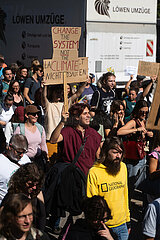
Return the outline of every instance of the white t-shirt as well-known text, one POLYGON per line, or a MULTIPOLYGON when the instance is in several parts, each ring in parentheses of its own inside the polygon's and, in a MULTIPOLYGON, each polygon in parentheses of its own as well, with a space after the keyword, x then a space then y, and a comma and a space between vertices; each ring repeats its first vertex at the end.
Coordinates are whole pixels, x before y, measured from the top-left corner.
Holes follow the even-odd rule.
POLYGON ((12 106, 8 109, 6 109, 2 104, 2 108, 0 116, 0 121, 4 121, 4 122, 8 123, 14 113, 13 106, 12 106))
MULTIPOLYGON (((2 154, 0 154, 0 203, 6 194, 8 189, 8 183, 10 179, 10 178, 13 174, 19 167, 18 165, 10 161, 7 157, 2 154)), ((18 164, 23 165, 21 164, 25 164, 31 162, 27 155, 25 153, 22 158, 18 161, 18 164)))
POLYGON ((48 101, 46 106, 45 115, 45 125, 46 139, 49 140, 50 140, 51 135, 53 131, 57 126, 59 123, 61 119, 61 115, 63 104, 62 102, 57 102, 51 103, 48 101))
POLYGON ((149 237, 147 238, 153 238, 159 240, 160 238, 160 198, 158 198, 148 205, 144 218, 143 223, 143 234, 147 236, 149 237))

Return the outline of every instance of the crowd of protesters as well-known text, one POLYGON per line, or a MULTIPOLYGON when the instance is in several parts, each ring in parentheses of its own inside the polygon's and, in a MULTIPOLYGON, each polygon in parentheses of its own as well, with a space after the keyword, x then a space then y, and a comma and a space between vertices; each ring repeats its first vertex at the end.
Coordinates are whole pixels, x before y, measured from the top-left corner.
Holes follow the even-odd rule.
POLYGON ((43 67, 38 60, 34 59, 29 68, 19 61, 10 66, 6 63, 4 57, 0 54, 0 201, 1 205, 0 212, 0 239, 47 239, 52 238, 49 233, 57 234, 59 239, 92 239, 125 240, 129 239, 132 231, 132 221, 131 201, 135 196, 135 190, 139 189, 143 195, 143 218, 141 230, 144 239, 160 239, 160 154, 160 132, 150 129, 146 129, 146 122, 150 109, 154 94, 158 76, 152 76, 148 79, 144 76, 137 76, 137 80, 133 80, 132 75, 120 95, 116 87, 116 75, 112 72, 104 73, 96 83, 94 73, 90 74, 84 82, 74 85, 67 84, 69 110, 65 111, 64 104, 63 85, 47 85, 43 75, 43 67), (62 229, 60 225, 61 217, 66 217, 66 223, 62 229), (77 222, 74 221, 74 216, 77 216, 77 222))

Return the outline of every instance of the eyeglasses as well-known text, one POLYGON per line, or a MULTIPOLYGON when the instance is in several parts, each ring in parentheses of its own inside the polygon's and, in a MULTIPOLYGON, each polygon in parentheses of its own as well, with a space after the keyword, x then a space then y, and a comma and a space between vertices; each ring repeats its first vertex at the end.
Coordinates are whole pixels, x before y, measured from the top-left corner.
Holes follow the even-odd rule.
POLYGON ((25 215, 17 216, 17 217, 19 221, 23 221, 28 217, 30 219, 34 218, 33 217, 33 212, 25 215))
POLYGON ((141 115, 145 115, 146 114, 147 116, 148 112, 149 111, 143 111, 141 110, 139 111, 141 115))
POLYGON ((11 145, 11 148, 13 148, 15 152, 19 155, 23 154, 27 152, 26 150, 18 151, 15 147, 11 145))

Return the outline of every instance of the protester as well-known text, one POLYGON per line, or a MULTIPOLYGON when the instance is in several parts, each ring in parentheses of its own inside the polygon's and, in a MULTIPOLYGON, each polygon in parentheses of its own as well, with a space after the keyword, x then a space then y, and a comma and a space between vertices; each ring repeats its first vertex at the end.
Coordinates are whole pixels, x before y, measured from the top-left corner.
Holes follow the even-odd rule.
POLYGON ((140 169, 146 164, 145 147, 146 141, 146 137, 153 137, 153 132, 146 130, 145 126, 146 120, 148 113, 148 105, 146 101, 145 100, 141 100, 136 103, 136 104, 134 109, 132 113, 133 118, 125 125, 121 128, 118 130, 117 135, 121 136, 123 135, 127 136, 127 138, 125 142, 124 141, 126 154, 125 157, 125 161, 127 165, 129 181, 130 198, 133 193, 134 187, 134 185, 136 181, 136 176, 139 170, 140 169))
MULTIPOLYGON (((148 192, 150 191, 154 192, 151 194, 147 194, 147 199, 150 204, 153 200, 154 200, 159 197, 160 193, 159 181, 158 181, 160 178, 160 143, 160 131, 156 131, 154 134, 153 145, 152 147, 153 151, 152 150, 150 154, 148 154, 149 158, 149 173, 150 185, 149 187, 148 185, 148 192), (150 187, 150 189, 149 188, 150 187)), ((147 188, 147 184, 146 182, 146 186, 147 188)))
POLYGON ((95 159, 99 157, 101 137, 95 130, 89 127, 90 122, 90 118, 89 107, 87 104, 80 103, 82 104, 74 104, 69 110, 69 114, 67 113, 62 113, 62 118, 60 122, 53 132, 52 133, 50 140, 51 143, 57 143, 63 141, 63 153, 62 157, 64 162, 72 162, 82 143, 85 141, 85 145, 84 147, 83 154, 81 154, 76 165, 87 175, 89 169, 93 164, 95 160, 95 159), (69 120, 71 121, 69 126, 64 127, 65 122, 66 124, 67 118, 70 116, 69 120))
POLYGON ((145 240, 159 240, 160 238, 160 198, 155 199, 153 202, 149 204, 144 217, 143 224, 143 236, 145 240))
POLYGON ((41 159, 42 153, 45 152, 47 156, 48 152, 48 151, 46 143, 46 137, 44 128, 39 124, 37 123, 38 115, 39 111, 36 106, 32 105, 28 105, 24 110, 26 120, 25 124, 19 124, 21 125, 17 127, 14 133, 15 134, 20 134, 20 133, 26 136, 28 143, 28 149, 27 153, 26 153, 29 158, 34 161, 36 157, 40 159, 41 159))
POLYGON ((26 163, 16 170, 16 172, 12 175, 8 184, 8 192, 5 196, 3 200, 1 205, 4 206, 7 200, 11 194, 22 193, 23 193, 33 200, 35 220, 34 218, 34 225, 39 229, 44 231, 46 219, 45 211, 44 200, 42 192, 42 189, 44 181, 44 175, 40 169, 38 168, 36 164, 32 163, 26 163))
MULTIPOLYGON (((63 89, 62 85, 54 86, 49 86, 48 89, 48 98, 47 95, 47 87, 46 85, 44 86, 43 97, 45 112, 45 126, 47 142, 47 145, 49 153, 49 157, 50 157, 54 154, 52 153, 57 153, 57 144, 52 144, 52 146, 49 142, 51 135, 51 134, 55 128, 56 128, 59 123, 61 119, 61 115, 63 104, 64 99, 63 94, 63 89)), ((67 92, 68 96, 68 107, 70 108, 82 93, 85 87, 86 83, 83 83, 82 85, 75 94, 70 94, 70 87, 66 89, 69 91, 67 92)))
POLYGON ((40 61, 37 59, 33 59, 31 62, 31 66, 29 70, 29 77, 32 77, 34 69, 34 67, 35 67, 40 65, 40 61))
POLYGON ((0 110, 0 124, 2 127, 4 131, 6 125, 10 120, 12 116, 14 113, 13 104, 14 98, 12 94, 10 93, 9 93, 5 96, 4 101, 2 104, 1 106, 0 104, 1 109, 0 110))
POLYGON ((126 97, 123 101, 125 108, 125 118, 128 122, 129 121, 131 116, 130 116, 136 104, 136 100, 138 92, 139 89, 137 87, 133 87, 129 89, 129 96, 126 97))
POLYGON ((82 240, 80 239, 87 240, 93 240, 97 239, 98 240, 105 239, 112 240, 117 238, 113 238, 110 232, 110 231, 105 224, 108 220, 112 218, 111 216, 111 212, 106 202, 103 197, 99 196, 94 196, 90 198, 86 198, 83 202, 82 207, 85 217, 84 219, 80 219, 76 220, 76 223, 70 227, 67 235, 65 239, 68 240, 82 240))
POLYGON ((24 101, 23 96, 21 92, 20 87, 18 80, 12 80, 10 83, 9 90, 8 88, 8 93, 11 93, 13 95, 14 99, 13 105, 14 107, 15 108, 19 106, 24 106, 24 101))
POLYGON ((17 79, 20 85, 20 89, 23 94, 24 91, 24 85, 26 80, 28 76, 28 71, 27 67, 23 66, 21 66, 18 70, 16 76, 16 81, 17 79))
POLYGON ((110 106, 112 102, 112 101, 116 99, 115 89, 116 85, 115 81, 116 77, 113 73, 108 72, 104 74, 103 74, 101 78, 101 82, 102 88, 98 88, 97 91, 95 91, 92 97, 91 104, 91 109, 96 109, 98 108, 106 112, 106 114, 109 114, 110 110, 110 106))
POLYGON ((0 88, 0 93, 1 101, 3 101, 6 94, 7 94, 9 87, 10 82, 12 79, 12 72, 11 68, 7 67, 6 66, 3 70, 3 74, 4 78, 2 81, 0 88))
POLYGON ((128 204, 128 197, 127 174, 127 170, 126 165, 122 162, 124 151, 123 145, 121 141, 116 137, 111 138, 107 138, 103 145, 100 156, 100 158, 89 171, 87 183, 87 197, 91 197, 95 195, 103 196, 106 201, 107 202, 112 214, 112 219, 106 222, 106 225, 117 235, 118 239, 122 240, 128 240, 128 232, 130 232, 130 216, 128 204), (129 229, 127 229, 127 224, 129 229))
POLYGON ((117 134, 118 129, 122 127, 125 123, 125 118, 124 120, 125 114, 124 112, 125 108, 125 107, 122 101, 120 100, 114 100, 111 105, 110 110, 110 114, 108 116, 106 123, 106 136, 116 136, 117 134))
POLYGON ((15 130, 19 124, 20 123, 24 123, 24 107, 22 106, 18 106, 20 107, 17 107, 9 122, 6 124, 4 132, 5 133, 6 141, 7 145, 9 145, 10 140, 15 130))
POLYGON ((33 211, 32 202, 30 198, 29 198, 25 195, 21 193, 20 194, 16 194, 10 195, 10 196, 6 202, 0 214, 0 239, 22 239, 26 240, 33 239, 41 239, 48 240, 49 238, 46 233, 42 232, 41 231, 37 229, 32 227, 33 219, 33 211))
POLYGON ((34 102, 34 96, 37 89, 40 88, 41 84, 40 80, 43 75, 43 68, 40 64, 39 66, 35 66, 33 69, 33 73, 32 77, 28 78, 25 82, 24 89, 24 93, 23 93, 26 100, 26 103, 29 104, 33 104, 34 102))
MULTIPOLYGON (((132 76, 131 74, 130 79, 127 83, 125 87, 125 89, 128 96, 129 94, 129 90, 131 87, 135 87, 139 89, 139 93, 143 92, 143 90, 142 83, 146 76, 137 75, 137 80, 133 80, 133 74, 132 76)), ((138 100, 140 100, 139 98, 138 100)))
POLYGON ((0 154, 0 166, 1 164, 0 171, 0 203, 6 194, 8 189, 8 183, 12 174, 20 167, 20 165, 30 162, 30 161, 26 154, 25 154, 28 148, 28 143, 26 137, 20 134, 15 134, 17 135, 13 135, 10 141, 9 146, 4 153, 5 154, 0 154))
POLYGON ((10 67, 12 72, 12 80, 15 80, 16 75, 19 67, 18 67, 17 63, 11 63, 10 67))

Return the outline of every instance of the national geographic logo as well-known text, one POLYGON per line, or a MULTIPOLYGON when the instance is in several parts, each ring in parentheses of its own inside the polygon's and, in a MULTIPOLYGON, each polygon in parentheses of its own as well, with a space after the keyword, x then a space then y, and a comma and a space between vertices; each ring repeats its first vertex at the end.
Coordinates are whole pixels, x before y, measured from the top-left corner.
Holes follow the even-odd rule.
POLYGON ((105 15, 109 17, 110 19, 109 11, 109 7, 110 1, 108 0, 96 0, 94 4, 95 6, 95 10, 99 13, 97 14, 104 15, 105 15))
POLYGON ((121 181, 117 182, 114 182, 106 184, 108 183, 105 183, 101 184, 101 188, 102 192, 106 192, 115 190, 119 189, 124 188, 124 183, 123 185, 121 181))

